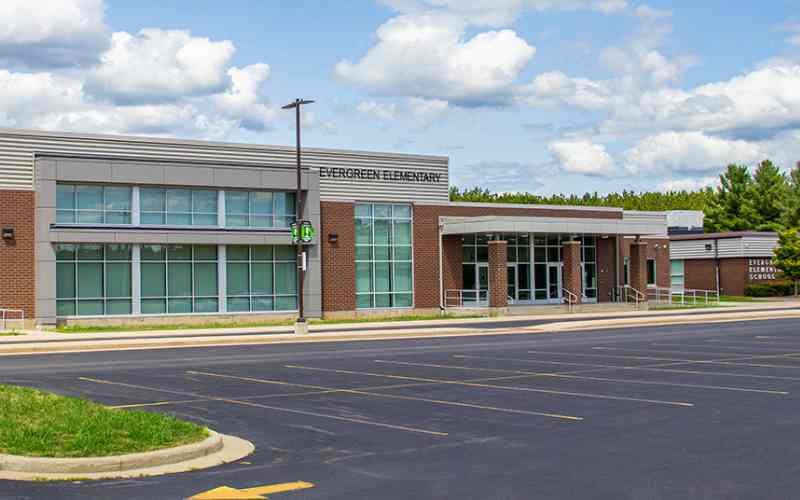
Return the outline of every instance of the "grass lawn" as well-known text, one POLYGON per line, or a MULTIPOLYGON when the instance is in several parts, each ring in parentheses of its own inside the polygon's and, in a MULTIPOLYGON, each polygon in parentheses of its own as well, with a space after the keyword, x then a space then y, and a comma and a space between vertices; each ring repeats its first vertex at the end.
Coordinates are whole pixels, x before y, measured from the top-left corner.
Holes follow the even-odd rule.
MULTIPOLYGON (((261 327, 290 326, 294 324, 294 320, 281 320, 268 322, 223 322, 204 324, 152 324, 146 325, 132 324, 109 326, 81 326, 77 325, 56 327, 55 331, 59 333, 71 334, 90 333, 106 333, 136 331, 178 330, 199 329, 215 329, 238 328, 261 327)), ((315 319, 309 320, 310 325, 324 325, 358 323, 415 321, 449 319, 462 319, 484 317, 484 315, 470 315, 436 314, 434 315, 405 315, 376 318, 364 317, 355 318, 315 319)))
POLYGON ((83 399, 61 396, 33 389, 15 386, 0 385, 0 453, 26 456, 70 458, 107 456, 150 451, 197 442, 208 437, 208 431, 203 427, 161 414, 111 409, 83 399))

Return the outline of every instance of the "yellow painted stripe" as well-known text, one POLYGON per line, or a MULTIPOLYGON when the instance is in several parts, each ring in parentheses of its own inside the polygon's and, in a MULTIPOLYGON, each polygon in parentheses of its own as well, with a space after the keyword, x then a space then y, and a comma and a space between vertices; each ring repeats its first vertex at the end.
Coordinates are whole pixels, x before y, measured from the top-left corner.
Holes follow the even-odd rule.
POLYGON ((284 365, 288 368, 316 371, 338 373, 409 380, 426 381, 435 381, 444 384, 493 389, 526 392, 531 392, 563 396, 624 401, 673 406, 688 407, 694 406, 692 402, 668 401, 621 396, 565 391, 552 390, 539 388, 512 386, 505 386, 489 384, 442 380, 394 375, 387 374, 320 368, 297 365, 284 365))
POLYGON ((284 483, 266 486, 243 489, 240 489, 241 492, 257 495, 266 495, 301 490, 315 487, 313 483, 302 481, 294 482, 284 483))
POLYGON ((150 407, 170 405, 190 403, 208 401, 205 397, 201 399, 175 400, 171 401, 160 401, 148 403, 143 403, 120 405, 110 406, 107 408, 116 409, 125 409, 145 407, 150 407))
POLYGON ((472 371, 482 371, 504 373, 514 373, 529 374, 533 376, 570 379, 647 385, 669 386, 685 388, 715 390, 721 390, 743 392, 748 392, 779 395, 788 395, 789 392, 772 389, 756 389, 736 387, 699 384, 689 384, 668 382, 625 379, 600 377, 580 375, 565 373, 551 373, 529 372, 515 370, 480 368, 473 367, 406 362, 382 360, 373 360, 377 363, 392 364, 411 366, 419 366, 472 371))
POLYGON ((361 424, 371 426, 441 437, 447 437, 448 433, 385 423, 381 422, 363 419, 344 417, 288 408, 266 405, 252 402, 212 396, 208 396, 189 392, 149 387, 140 385, 123 383, 85 377, 78 377, 78 379, 91 382, 154 391, 206 398, 210 400, 218 401, 246 406, 261 408, 275 411, 302 415, 361 424))
MULTIPOLYGON (((431 399, 412 396, 404 396, 400 395, 379 393, 353 389, 338 389, 336 392, 389 399, 416 401, 449 406, 454 406, 470 408, 489 411, 547 417, 566 420, 579 421, 584 418, 569 415, 565 415, 549 412, 521 410, 468 403, 458 401, 431 399)), ((260 383, 274 383, 274 380, 261 379, 203 372, 192 371, 190 373, 207 376, 260 383)), ((302 384, 297 384, 285 383, 302 387, 313 387, 302 384)))

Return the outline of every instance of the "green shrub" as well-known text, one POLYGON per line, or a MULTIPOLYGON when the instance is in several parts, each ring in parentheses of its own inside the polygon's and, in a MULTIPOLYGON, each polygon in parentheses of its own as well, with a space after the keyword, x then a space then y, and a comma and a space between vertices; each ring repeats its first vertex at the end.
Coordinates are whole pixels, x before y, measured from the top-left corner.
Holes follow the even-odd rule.
POLYGON ((778 297, 789 296, 793 294, 793 287, 791 283, 766 283, 764 284, 754 284, 748 285, 745 289, 745 295, 749 297, 778 297))

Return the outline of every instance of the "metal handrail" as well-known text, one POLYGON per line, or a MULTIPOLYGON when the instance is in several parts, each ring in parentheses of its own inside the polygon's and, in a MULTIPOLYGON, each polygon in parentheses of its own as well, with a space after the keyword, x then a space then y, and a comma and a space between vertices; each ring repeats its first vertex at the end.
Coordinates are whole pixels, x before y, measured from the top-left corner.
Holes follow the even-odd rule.
POLYGON ((479 290, 455 289, 445 290, 444 308, 481 307, 488 306, 488 290, 479 290), (467 295, 467 299, 465 301, 465 295, 467 295))
POLYGON ((574 305, 577 305, 579 300, 578 295, 569 290, 565 288, 562 288, 562 293, 567 304, 568 308, 568 312, 572 312, 574 305))
POLYGON ((621 285, 617 287, 617 288, 621 301, 627 303, 633 301, 635 304, 637 309, 639 308, 641 303, 645 302, 647 299, 647 295, 641 291, 629 285, 621 285))
POLYGON ((670 297, 669 303, 672 304, 686 305, 709 304, 720 304, 720 292, 716 290, 684 289, 680 291, 670 290, 669 298, 670 297))
POLYGON ((18 313, 21 317, 15 321, 20 321, 23 326, 25 321, 25 313, 23 309, 18 309, 0 308, 0 330, 7 330, 8 313, 18 313))

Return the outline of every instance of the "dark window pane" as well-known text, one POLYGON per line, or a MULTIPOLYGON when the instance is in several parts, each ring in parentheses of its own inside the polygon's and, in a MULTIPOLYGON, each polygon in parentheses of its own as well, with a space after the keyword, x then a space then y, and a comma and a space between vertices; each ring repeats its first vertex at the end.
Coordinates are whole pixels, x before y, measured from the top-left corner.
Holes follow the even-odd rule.
POLYGON ((76 306, 75 301, 71 300, 57 300, 57 316, 74 316, 76 313, 76 306))
POLYGON ((104 305, 102 300, 79 300, 77 308, 77 315, 85 316, 92 315, 104 315, 104 305))
POLYGON ((192 294, 192 265, 189 263, 170 263, 168 267, 168 295, 171 297, 190 297, 192 294))
POLYGON ((143 299, 141 302, 141 310, 142 314, 162 314, 166 313, 166 299, 143 299))
POLYGON ((76 295, 75 270, 75 264, 71 263, 65 263, 59 262, 57 266, 56 284, 57 288, 57 298, 74 298, 76 295))
POLYGON ((238 297, 234 298, 228 298, 227 305, 227 310, 230 312, 246 312, 250 311, 250 302, 249 298, 243 297, 238 297))

